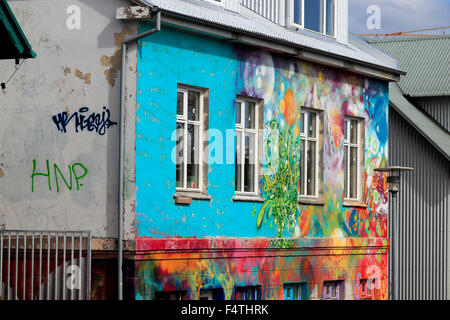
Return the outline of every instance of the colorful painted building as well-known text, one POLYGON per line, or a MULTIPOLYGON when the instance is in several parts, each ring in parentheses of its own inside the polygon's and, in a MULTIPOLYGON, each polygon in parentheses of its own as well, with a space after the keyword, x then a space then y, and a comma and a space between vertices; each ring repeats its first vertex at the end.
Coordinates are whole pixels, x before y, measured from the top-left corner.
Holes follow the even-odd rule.
POLYGON ((0 75, 5 75, 6 88, 0 98, 0 299, 116 299, 186 299, 388 299, 388 196, 386 179, 373 171, 388 164, 388 128, 389 82, 398 81, 402 73, 397 61, 348 33, 348 0, 64 0, 35 2, 9 1, 9 6, 37 56, 15 66, 13 62, 0 60, 0 75))
MULTIPOLYGON (((124 190, 136 190, 126 195, 125 216, 132 214, 134 226, 134 249, 125 251, 125 298, 137 299, 388 299, 387 260, 389 241, 387 236, 388 194, 386 179, 373 171, 388 164, 388 82, 398 79, 400 72, 394 62, 390 67, 368 53, 363 44, 335 34, 343 32, 340 19, 346 19, 346 1, 325 1, 322 8, 334 17, 313 33, 306 24, 300 31, 264 19, 244 6, 237 4, 177 0, 144 2, 159 7, 162 15, 162 30, 139 41, 137 52, 136 103, 128 102, 127 121, 136 123, 125 128, 127 171, 124 190)), ((141 34, 153 27, 142 22, 138 30, 141 34)))

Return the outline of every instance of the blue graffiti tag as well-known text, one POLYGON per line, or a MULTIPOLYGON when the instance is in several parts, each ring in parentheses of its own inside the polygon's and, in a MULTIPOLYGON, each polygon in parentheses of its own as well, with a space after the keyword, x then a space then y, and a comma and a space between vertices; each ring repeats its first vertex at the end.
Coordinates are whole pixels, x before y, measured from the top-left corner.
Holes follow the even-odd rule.
POLYGON ((65 133, 68 131, 66 129, 70 122, 74 119, 75 123, 75 131, 77 132, 87 130, 91 132, 94 131, 100 135, 104 135, 107 129, 112 126, 118 123, 110 120, 110 110, 104 106, 101 114, 99 113, 93 112, 89 115, 87 115, 89 108, 85 107, 80 108, 79 110, 69 117, 68 113, 65 111, 53 116, 52 118, 57 127, 59 131, 65 133))

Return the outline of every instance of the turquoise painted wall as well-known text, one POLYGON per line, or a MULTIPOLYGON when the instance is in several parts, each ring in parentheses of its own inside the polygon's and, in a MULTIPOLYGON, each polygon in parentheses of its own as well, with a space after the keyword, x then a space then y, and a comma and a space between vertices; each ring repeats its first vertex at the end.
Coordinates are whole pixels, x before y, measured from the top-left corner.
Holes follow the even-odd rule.
MULTIPOLYGON (((164 28, 162 32, 154 34, 141 41, 138 52, 136 152, 136 183, 137 191, 136 222, 137 234, 141 237, 201 237, 214 236, 237 237, 298 237, 302 236, 315 237, 387 237, 387 188, 384 178, 374 173, 373 169, 387 163, 387 120, 388 96, 387 83, 372 80, 328 68, 230 44, 226 42, 191 34, 174 29, 164 28), (188 206, 176 206, 174 200, 176 174, 175 165, 170 159, 175 143, 171 137, 176 128, 176 105, 177 83, 207 88, 209 92, 209 128, 220 130, 226 136, 225 130, 235 128, 235 99, 238 94, 264 99, 264 128, 275 127, 283 134, 285 145, 277 148, 265 144, 265 154, 279 151, 281 160, 276 174, 268 175, 260 181, 260 188, 266 201, 264 204, 235 202, 231 200, 234 194, 234 164, 211 164, 208 176, 208 194, 213 197, 211 201, 194 201, 188 206), (324 110, 324 173, 324 207, 298 205, 294 195, 298 187, 298 141, 299 113, 301 106, 324 110), (365 153, 364 198, 368 209, 344 207, 342 198, 343 164, 343 131, 344 115, 363 117, 366 130, 365 153), (283 166, 285 162, 292 167, 289 174, 283 166), (281 155, 283 149, 291 153, 281 155), (282 180, 283 186, 277 187, 282 180)), ((265 158, 265 169, 273 165, 269 159, 265 158)), ((141 26, 141 33, 147 27, 141 26)))

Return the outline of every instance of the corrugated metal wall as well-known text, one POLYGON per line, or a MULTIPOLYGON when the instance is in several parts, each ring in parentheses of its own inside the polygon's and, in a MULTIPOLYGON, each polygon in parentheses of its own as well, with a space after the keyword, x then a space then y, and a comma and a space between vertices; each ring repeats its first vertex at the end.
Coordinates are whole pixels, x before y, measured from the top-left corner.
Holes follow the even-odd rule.
POLYGON ((241 4, 250 9, 270 20, 273 22, 284 25, 284 22, 280 21, 280 0, 241 0, 241 4))
POLYGON ((390 165, 401 165, 415 168, 414 173, 406 173, 403 177, 398 199, 399 237, 399 299, 448 299, 449 248, 449 225, 448 221, 449 209, 449 192, 450 170, 449 162, 419 134, 391 107, 389 115, 389 138, 390 144, 389 151, 390 165))
POLYGON ((423 98, 414 98, 415 101, 430 115, 445 128, 450 132, 450 97, 425 97, 423 98))

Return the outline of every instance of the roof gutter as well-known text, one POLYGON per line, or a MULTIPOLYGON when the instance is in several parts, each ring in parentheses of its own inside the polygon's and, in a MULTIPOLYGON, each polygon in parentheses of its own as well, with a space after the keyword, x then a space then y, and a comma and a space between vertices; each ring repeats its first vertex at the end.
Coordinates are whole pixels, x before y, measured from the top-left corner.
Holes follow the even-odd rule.
POLYGON ((119 160, 119 195, 118 240, 118 299, 123 301, 123 229, 124 207, 123 201, 124 196, 123 191, 124 175, 123 171, 124 167, 123 163, 124 155, 124 126, 125 104, 125 79, 126 65, 127 45, 159 31, 161 30, 161 12, 159 8, 155 6, 149 8, 153 15, 156 14, 156 22, 155 27, 145 32, 138 34, 127 39, 122 42, 122 49, 121 53, 122 57, 121 62, 120 87, 120 121, 119 128, 120 126, 119 141, 120 145, 119 160))
POLYGON ((260 47, 270 51, 286 54, 293 57, 308 61, 322 64, 367 76, 383 80, 392 81, 399 81, 401 75, 406 75, 406 72, 347 57, 326 52, 304 46, 296 45, 279 39, 266 37, 258 34, 251 33, 202 20, 194 19, 190 17, 176 13, 165 11, 162 18, 162 22, 172 26, 198 32, 230 41, 260 47))

